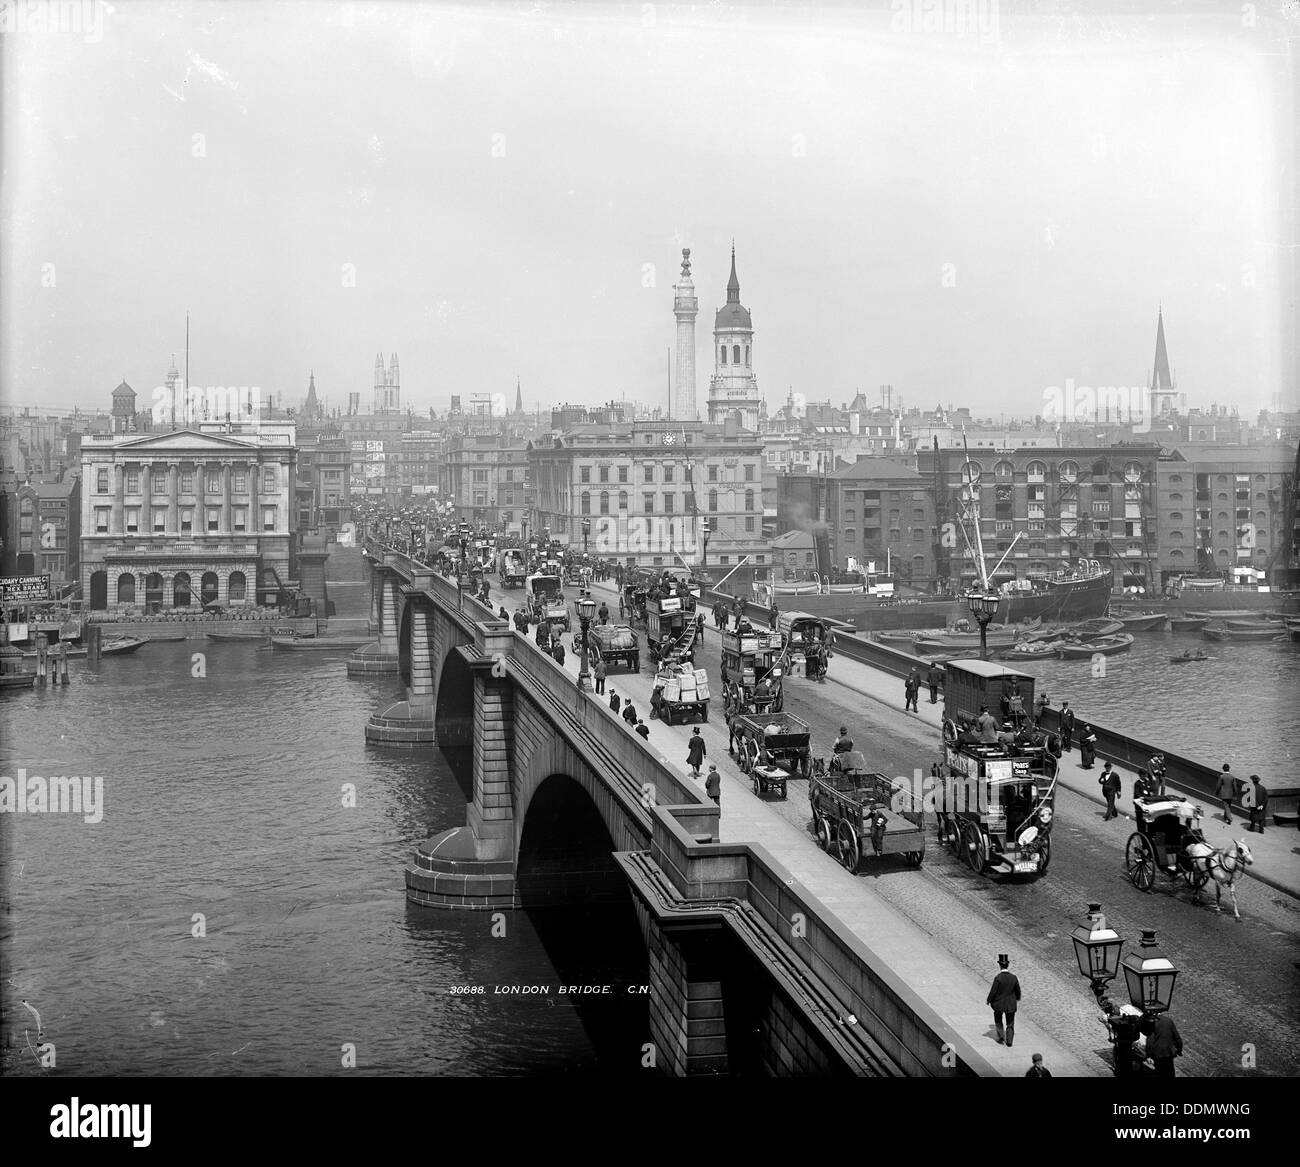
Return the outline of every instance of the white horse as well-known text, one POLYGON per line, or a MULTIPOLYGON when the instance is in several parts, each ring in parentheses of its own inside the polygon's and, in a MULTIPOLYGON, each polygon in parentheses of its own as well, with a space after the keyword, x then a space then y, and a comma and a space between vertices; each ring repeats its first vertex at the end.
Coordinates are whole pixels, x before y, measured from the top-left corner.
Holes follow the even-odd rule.
MULTIPOLYGON (((1234 884, 1245 875, 1246 867, 1254 861, 1250 850, 1244 841, 1237 839, 1231 849, 1216 849, 1203 842, 1191 843, 1186 849, 1193 871, 1207 875, 1214 880, 1216 895, 1216 911, 1221 911, 1221 893, 1225 884, 1229 891, 1235 917, 1240 920, 1234 884)), ((1198 887, 1194 893, 1193 903, 1199 903, 1200 892, 1198 887)))

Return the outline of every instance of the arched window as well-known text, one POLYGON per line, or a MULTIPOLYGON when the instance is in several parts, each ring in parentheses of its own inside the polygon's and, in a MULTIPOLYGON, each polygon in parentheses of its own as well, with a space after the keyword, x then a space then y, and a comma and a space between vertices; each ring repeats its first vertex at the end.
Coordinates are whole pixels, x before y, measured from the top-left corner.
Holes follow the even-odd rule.
POLYGON ((1176 549, 1171 551, 1170 556, 1170 561, 1182 561, 1184 558, 1184 553, 1180 550, 1176 549))
POLYGON ((107 606, 107 572, 100 570, 92 573, 90 580, 90 606, 92 610, 105 610, 107 606))
POLYGON ((733 346, 732 354, 733 358, 733 364, 740 364, 740 345, 737 344, 733 346))
POLYGON ((708 510, 715 513, 718 509, 718 494, 717 490, 710 490, 708 497, 708 510))
POLYGON ((1182 502, 1182 495, 1178 492, 1174 492, 1169 495, 1169 502, 1182 502))
POLYGON ((133 573, 124 573, 118 577, 117 586, 117 603, 122 604, 135 603, 136 581, 133 573))
POLYGON ((750 362, 750 346, 745 344, 744 353, 744 361, 746 366, 748 366, 750 362))
POLYGON ((1012 464, 1008 461, 1003 460, 998 462, 995 466, 994 472, 997 479, 1008 480, 1012 478, 1014 469, 1012 464))
POLYGON ((1040 461, 1031 461, 1027 467, 1027 478, 1029 482, 1044 482, 1046 475, 1046 464, 1040 461))
POLYGON ((754 508, 754 492, 750 490, 745 491, 744 508, 747 511, 752 511, 754 508))
POLYGON ((201 578, 201 598, 204 605, 215 604, 219 597, 219 585, 218 576, 213 572, 205 572, 201 578))
POLYGON ((28 497, 24 497, 21 501, 21 515, 28 516, 33 513, 34 507, 32 498, 28 497))
POLYGON ((174 576, 173 587, 173 607, 188 607, 192 602, 192 596, 190 588, 190 575, 185 572, 179 572, 174 576))
POLYGON ((1058 469, 1058 473, 1059 477, 1062 482, 1072 483, 1077 481, 1079 472, 1079 468, 1077 462, 1071 461, 1066 461, 1059 464, 1058 469))
POLYGON ((228 598, 231 603, 246 601, 247 590, 246 577, 244 573, 239 571, 235 571, 230 574, 228 585, 228 598))
POLYGON ((1181 521, 1183 516, 1182 516, 1181 512, 1171 512, 1168 516, 1168 521, 1181 521))
POLYGON ((727 349, 725 345, 720 347, 720 362, 723 366, 727 364, 727 349))
POLYGON ((154 572, 147 576, 145 582, 145 602, 147 606, 156 605, 160 607, 164 596, 164 579, 161 573, 154 572))
POLYGON ((610 496, 608 491, 601 491, 599 498, 600 515, 609 515, 609 510, 610 496))
POLYGON ((629 496, 627 491, 620 491, 619 494, 619 504, 618 502, 620 512, 627 512, 629 505, 629 496))
POLYGON ((591 512, 591 502, 590 493, 583 491, 580 497, 580 513, 583 515, 589 515, 591 512))

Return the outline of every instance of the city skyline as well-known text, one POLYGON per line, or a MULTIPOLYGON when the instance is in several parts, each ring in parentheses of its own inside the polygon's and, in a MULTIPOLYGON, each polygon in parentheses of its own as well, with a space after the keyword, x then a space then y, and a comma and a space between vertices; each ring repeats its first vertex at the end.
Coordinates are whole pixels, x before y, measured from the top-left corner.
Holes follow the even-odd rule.
POLYGON ((911 31, 893 14, 741 9, 689 21, 673 8, 593 6, 536 15, 413 6, 314 6, 248 21, 239 6, 141 4, 103 14, 101 37, 7 37, 8 222, 23 224, 3 262, 5 404, 94 409, 124 375, 145 401, 184 342, 185 311, 192 315, 191 386, 254 385, 296 407, 314 368, 318 395, 340 410, 357 391, 368 401, 374 347, 403 354, 403 406, 444 413, 451 397, 513 392, 519 377, 526 409, 623 399, 668 405, 668 368, 676 363, 673 293, 682 247, 689 247, 699 305, 695 359, 700 414, 710 371, 710 315, 725 303, 731 241, 755 332, 755 377, 772 413, 793 393, 836 405, 888 382, 909 406, 966 403, 977 416, 1039 415, 1054 385, 1148 385, 1157 310, 1163 306, 1173 373, 1191 405, 1231 400, 1245 413, 1294 403, 1290 273, 1278 185, 1286 105, 1267 55, 1276 31, 1197 15, 1158 18, 1130 40, 1052 37, 1047 20, 997 10, 990 30, 911 31), (302 86, 277 86, 281 73, 299 73, 302 86), (1235 37, 1201 43, 1211 26, 1235 37), (43 122, 13 117, 40 107, 43 122))

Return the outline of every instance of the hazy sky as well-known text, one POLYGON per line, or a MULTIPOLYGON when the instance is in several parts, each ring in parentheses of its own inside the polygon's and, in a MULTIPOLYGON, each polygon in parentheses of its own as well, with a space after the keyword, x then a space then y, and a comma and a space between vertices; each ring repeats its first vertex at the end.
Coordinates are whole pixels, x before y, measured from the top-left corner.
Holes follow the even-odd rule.
POLYGON ((760 5, 167 3, 114 0, 48 28, 27 14, 3 36, 4 249, 0 264, 0 358, 6 404, 105 406, 123 376, 146 401, 184 345, 186 309, 192 314, 191 384, 260 386, 297 404, 313 367, 319 392, 340 407, 353 390, 369 405, 375 352, 400 354, 404 405, 445 410, 450 394, 513 393, 517 375, 528 407, 619 398, 665 402, 680 247, 691 246, 698 294, 697 363, 701 406, 712 366, 710 330, 724 294, 733 235, 744 304, 753 312, 755 372, 773 410, 793 392, 838 403, 889 381, 908 404, 968 403, 980 413, 1039 413, 1050 385, 1145 385, 1151 370, 1157 304, 1163 302, 1170 358, 1189 403, 1229 402, 1252 414, 1279 394, 1294 409, 1294 111, 1287 78, 1296 31, 1264 0, 1253 28, 1235 4, 1104 8, 1023 2, 953 4, 937 28, 930 0, 851 9, 760 5))

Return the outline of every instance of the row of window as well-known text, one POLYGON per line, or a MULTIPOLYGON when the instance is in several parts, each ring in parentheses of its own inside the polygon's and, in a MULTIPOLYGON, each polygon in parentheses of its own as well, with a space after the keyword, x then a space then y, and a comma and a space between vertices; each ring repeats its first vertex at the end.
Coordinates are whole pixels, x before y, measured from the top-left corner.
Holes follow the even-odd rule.
MULTIPOLYGON (((604 515, 610 514, 611 498, 610 492, 601 491, 597 499, 599 508, 598 513, 604 515)), ((646 491, 643 495, 643 509, 646 514, 656 513, 656 493, 646 491)), ((592 513, 592 497, 590 492, 583 492, 580 496, 580 514, 588 515, 592 513)), ((617 498, 617 505, 620 512, 629 510, 630 495, 628 491, 619 491, 617 498)), ((674 513, 676 495, 668 493, 663 496, 663 513, 674 513)), ((719 491, 710 490, 707 495, 709 512, 718 512, 719 491)), ((755 511, 755 491, 747 490, 744 494, 744 511, 755 511)), ((696 508, 695 495, 689 491, 686 495, 686 512, 693 512, 696 508)))
MULTIPOLYGON (((264 467, 262 478, 262 491, 273 491, 277 489, 278 476, 276 466, 264 467)), ((125 491, 129 494, 140 494, 141 472, 129 469, 125 476, 125 491)), ((110 471, 106 468, 100 468, 97 473, 96 494, 110 494, 110 471)), ((183 494, 190 494, 194 492, 195 473, 191 471, 182 471, 179 476, 180 482, 179 491, 183 494)), ((166 473, 153 473, 152 478, 152 494, 163 495, 168 493, 166 473)), ((232 475, 232 489, 234 493, 248 493, 248 475, 239 471, 232 475)), ((207 473, 206 478, 206 492, 210 494, 220 493, 222 488, 219 474, 207 473)), ((327 472, 327 476, 332 473, 337 476, 337 472, 327 472)))
MULTIPOLYGON (((139 533, 141 529, 141 507, 125 507, 124 512, 124 524, 126 533, 139 533)), ((231 511, 232 531, 242 533, 248 530, 248 506, 232 506, 231 511)), ((180 507, 178 511, 179 529, 181 533, 191 533, 194 529, 195 507, 180 507)), ((95 529, 98 534, 110 534, 111 508, 95 508, 95 529)), ((168 508, 155 506, 152 510, 152 532, 165 535, 168 508)), ((220 507, 204 508, 206 532, 218 532, 220 528, 220 507)), ((276 506, 263 506, 262 511, 262 531, 276 531, 277 510, 276 506)))
MULTIPOLYGON (((187 607, 193 603, 190 573, 180 572, 173 577, 173 607, 187 607)), ((124 573, 117 578, 117 602, 121 604, 137 603, 137 581, 134 573, 124 573)), ((157 572, 146 575, 143 584, 144 595, 142 603, 161 602, 165 586, 164 577, 157 572)), ((246 601, 247 595, 247 580, 244 572, 234 571, 229 575, 227 595, 228 600, 233 603, 246 601)), ((204 603, 211 603, 219 598, 219 579, 215 572, 207 572, 202 575, 200 585, 204 603)))
MULTIPOLYGON (((731 364, 736 365, 741 364, 741 357, 742 345, 736 344, 731 346, 731 364)), ((728 346, 722 344, 719 349, 719 363, 724 366, 728 364, 728 346)), ((745 366, 750 364, 750 347, 747 343, 743 348, 745 366)))
MULTIPOLYGON (((654 463, 645 463, 643 467, 643 482, 652 483, 656 481, 654 463)), ((668 463, 663 466, 662 482, 667 483, 675 482, 675 465, 668 463)), ((610 482, 610 465, 597 466, 597 482, 604 484, 610 482)), ((579 469, 579 480, 581 484, 589 484, 592 480, 592 467, 582 465, 579 469)), ((614 468, 617 472, 617 482, 621 484, 629 483, 629 468, 625 464, 614 468)), ((706 481, 711 482, 719 482, 719 466, 710 464, 706 469, 706 481)), ((755 482, 755 465, 747 463, 743 468, 743 479, 747 482, 755 482)))
MULTIPOLYGON (((1058 478, 1063 482, 1076 482, 1080 473, 1079 462, 1067 460, 1058 464, 1056 470, 1058 478)), ((1048 469, 1046 462, 1034 460, 1027 464, 1025 471, 1028 482, 1045 482, 1048 469)), ((1129 482, 1143 482, 1146 473, 1142 464, 1137 462, 1127 462, 1123 468, 1123 478, 1129 482)), ((964 480, 978 481, 984 470, 979 462, 972 460, 961 464, 960 473, 964 480)), ((1015 467, 1010 461, 1001 460, 994 465, 993 474, 996 479, 1009 480, 1014 477, 1015 467)), ((1093 463, 1091 473, 1095 475, 1108 475, 1110 471, 1109 463, 1103 459, 1093 463)))

